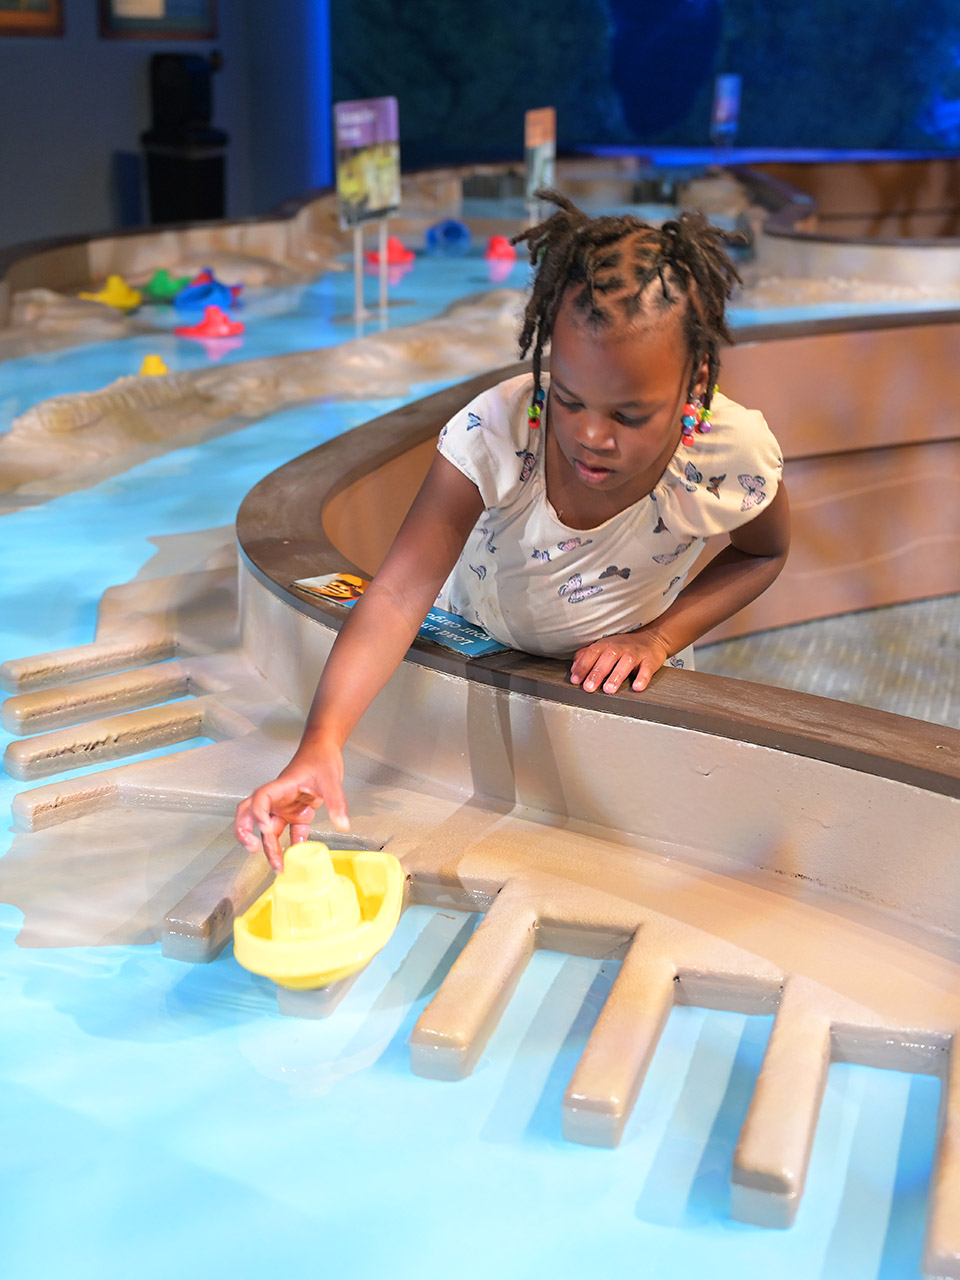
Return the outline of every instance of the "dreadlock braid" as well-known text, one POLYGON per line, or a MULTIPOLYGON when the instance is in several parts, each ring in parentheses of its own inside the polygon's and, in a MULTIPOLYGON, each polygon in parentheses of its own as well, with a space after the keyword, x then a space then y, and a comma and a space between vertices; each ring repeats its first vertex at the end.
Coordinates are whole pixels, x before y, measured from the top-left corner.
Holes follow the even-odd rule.
POLYGON ((621 319, 631 320, 644 310, 646 293, 655 280, 660 284, 652 303, 660 311, 683 305, 683 332, 693 371, 689 395, 704 359, 708 364, 708 381, 703 407, 709 408, 719 372, 721 343, 732 341, 725 320, 725 304, 740 277, 723 246, 744 241, 742 236, 726 233, 712 226, 701 213, 684 213, 656 228, 630 215, 591 218, 555 189, 538 189, 535 198, 553 203, 558 208, 548 219, 514 237, 512 243, 526 242, 536 274, 518 337, 521 359, 533 348, 534 404, 541 389, 543 348, 551 337, 559 308, 568 291, 574 306, 588 323, 597 328, 609 327, 621 319))

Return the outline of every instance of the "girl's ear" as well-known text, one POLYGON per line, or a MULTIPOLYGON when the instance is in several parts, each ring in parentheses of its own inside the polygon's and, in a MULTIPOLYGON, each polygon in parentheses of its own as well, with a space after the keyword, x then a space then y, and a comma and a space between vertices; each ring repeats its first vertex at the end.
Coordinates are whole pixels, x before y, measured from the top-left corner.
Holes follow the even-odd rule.
POLYGON ((709 364, 706 359, 702 362, 695 384, 695 396, 702 399, 705 396, 709 381, 709 364))

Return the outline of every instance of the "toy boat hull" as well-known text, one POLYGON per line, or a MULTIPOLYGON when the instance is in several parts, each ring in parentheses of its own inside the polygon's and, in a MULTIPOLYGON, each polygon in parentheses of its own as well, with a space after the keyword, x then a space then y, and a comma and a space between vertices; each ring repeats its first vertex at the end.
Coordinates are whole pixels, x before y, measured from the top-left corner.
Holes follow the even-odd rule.
POLYGON ((351 928, 331 927, 328 931, 305 933, 301 936, 274 936, 276 881, 234 924, 235 956, 242 966, 293 990, 319 989, 344 979, 366 965, 383 948, 396 927, 402 908, 405 876, 400 863, 391 855, 381 851, 329 852, 335 874, 350 881, 355 888, 360 910, 360 922, 351 928))

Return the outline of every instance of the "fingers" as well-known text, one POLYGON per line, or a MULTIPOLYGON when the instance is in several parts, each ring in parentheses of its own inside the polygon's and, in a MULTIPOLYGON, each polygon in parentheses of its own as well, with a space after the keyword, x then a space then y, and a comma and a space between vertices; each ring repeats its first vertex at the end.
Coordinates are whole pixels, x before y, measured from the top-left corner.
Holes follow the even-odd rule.
POLYGON ((595 644, 579 650, 575 654, 571 669, 570 679, 572 684, 580 684, 584 678, 592 669, 601 651, 601 647, 595 644))
MULTIPOLYGON (((624 660, 625 655, 621 655, 621 651, 611 647, 606 647, 600 650, 593 646, 584 653, 593 656, 592 664, 582 678, 582 685, 585 691, 593 692, 604 682, 620 661, 624 660)), ((619 685, 619 680, 616 686, 608 691, 613 692, 619 685)), ((630 670, 636 664, 632 662, 630 670)))
POLYGON ((570 669, 570 679, 571 685, 582 685, 586 688, 586 683, 596 665, 596 661, 603 652, 602 646, 592 644, 583 649, 578 649, 573 658, 573 665, 570 669))
POLYGON ((324 799, 331 824, 337 832, 347 834, 350 829, 350 825, 346 802, 340 779, 336 774, 331 773, 329 777, 323 778, 323 791, 324 799))
POLYGON ((257 819, 263 851, 272 867, 278 872, 283 869, 283 853, 279 842, 279 838, 286 825, 281 818, 272 820, 264 817, 257 819))
POLYGON ((642 641, 637 637, 611 637, 577 651, 570 672, 571 684, 581 684, 585 692, 594 692, 602 687, 604 693, 617 693, 635 670, 636 676, 632 685, 633 691, 642 692, 648 685, 650 680, 666 659, 666 651, 660 643, 652 640, 642 641))
POLYGON ((302 778, 279 778, 256 791, 238 805, 234 827, 237 840, 251 853, 258 853, 261 848, 276 871, 282 870, 283 860, 280 839, 289 824, 291 842, 298 843, 308 839, 316 810, 326 801, 331 823, 337 831, 347 833, 350 828, 348 812, 338 769, 334 761, 330 767, 318 770, 308 783, 302 778))
POLYGON ((239 803, 237 808, 234 826, 234 833, 239 843, 252 853, 260 852, 260 841, 254 830, 254 821, 251 806, 251 796, 239 803))
POLYGON ((271 865, 278 871, 282 869, 282 851, 280 847, 280 837, 288 824, 295 824, 303 833, 299 838, 305 838, 316 807, 322 802, 313 791, 301 788, 298 784, 279 779, 260 788, 238 805, 234 828, 238 841, 251 853, 259 852, 261 845, 271 865))
POLYGON ((634 691, 641 692, 646 689, 652 676, 663 666, 665 658, 657 659, 650 655, 646 655, 642 661, 633 682, 632 687, 634 691))
POLYGON ((629 677, 636 665, 636 658, 631 655, 621 655, 610 673, 604 681, 603 686, 604 692, 611 693, 617 692, 621 686, 629 677))

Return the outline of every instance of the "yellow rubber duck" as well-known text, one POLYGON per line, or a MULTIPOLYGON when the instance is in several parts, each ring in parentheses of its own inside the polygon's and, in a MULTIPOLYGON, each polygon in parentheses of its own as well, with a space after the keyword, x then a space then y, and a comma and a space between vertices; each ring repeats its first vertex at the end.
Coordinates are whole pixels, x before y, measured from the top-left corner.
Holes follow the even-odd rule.
POLYGON ((97 292, 82 292, 78 295, 81 299, 99 302, 116 308, 125 312, 133 311, 141 304, 142 298, 141 292, 134 289, 119 275, 109 275, 105 287, 97 292))
POLYGON ((322 842, 307 841, 290 846, 285 855, 284 867, 268 890, 234 923, 235 956, 240 964, 255 973, 269 977, 279 985, 298 990, 324 987, 343 979, 367 964, 385 945, 397 925, 402 907, 405 876, 401 864, 393 855, 380 851, 332 851, 322 842))
POLYGON ((166 375, 169 371, 161 356, 154 354, 148 354, 144 358, 139 371, 139 376, 144 377, 166 375))

